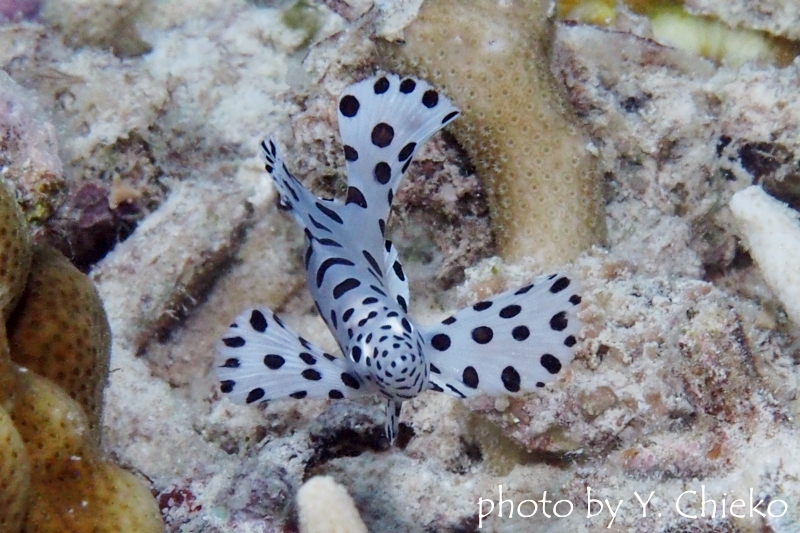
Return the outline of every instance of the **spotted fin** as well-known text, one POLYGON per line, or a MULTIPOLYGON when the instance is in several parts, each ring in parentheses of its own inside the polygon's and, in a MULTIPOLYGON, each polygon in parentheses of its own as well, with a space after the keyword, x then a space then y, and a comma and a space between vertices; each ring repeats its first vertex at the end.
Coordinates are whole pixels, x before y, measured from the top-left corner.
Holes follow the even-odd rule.
POLYGON ((387 402, 386 411, 385 434, 391 445, 397 436, 399 425, 399 419, 401 411, 402 403, 390 399, 387 402))
POLYGON ((408 312, 409 293, 408 280, 399 259, 397 251, 391 241, 387 240, 385 243, 384 268, 388 288, 391 295, 398 303, 405 312, 408 312))
POLYGON ((452 121, 460 113, 449 100, 432 88, 427 82, 410 77, 402 78, 395 74, 387 74, 372 77, 347 87, 338 100, 338 121, 346 162, 348 181, 348 198, 356 197, 370 212, 370 218, 383 224, 387 221, 392 201, 402 176, 418 149, 429 137, 452 121))
POLYGON ((216 349, 215 370, 220 383, 220 390, 236 403, 247 404, 283 398, 320 398, 333 399, 348 398, 375 393, 374 386, 361 378, 348 361, 326 353, 290 330, 267 308, 254 308, 246 311, 236 318, 219 342, 216 349))
POLYGON ((262 161, 265 163, 265 168, 272 178, 279 196, 279 206, 291 211, 298 223, 320 239, 324 239, 341 233, 344 222, 343 207, 342 203, 336 200, 320 199, 303 186, 301 182, 290 173, 282 158, 274 137, 270 136, 260 143, 262 161))
POLYGON ((556 274, 536 280, 533 284, 497 295, 493 298, 463 309, 435 326, 420 328, 425 344, 425 353, 431 363, 430 388, 458 397, 467 397, 482 393, 493 395, 532 391, 557 377, 562 368, 571 361, 579 325, 576 312, 581 301, 575 279, 556 274))

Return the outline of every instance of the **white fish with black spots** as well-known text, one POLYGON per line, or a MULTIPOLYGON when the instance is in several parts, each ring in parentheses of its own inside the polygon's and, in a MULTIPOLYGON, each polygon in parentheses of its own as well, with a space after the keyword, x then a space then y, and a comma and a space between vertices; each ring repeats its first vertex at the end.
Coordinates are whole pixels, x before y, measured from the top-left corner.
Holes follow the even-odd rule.
POLYGON ((262 156, 279 194, 279 206, 290 211, 305 233, 305 265, 308 287, 318 310, 335 337, 344 357, 330 355, 287 328, 272 311, 260 307, 248 309, 235 319, 218 344, 215 365, 221 391, 235 402, 249 404, 283 398, 350 398, 367 394, 379 394, 387 399, 386 434, 391 443, 395 438, 402 403, 429 389, 464 398, 477 394, 516 394, 531 391, 555 378, 571 358, 579 327, 576 312, 581 300, 574 280, 558 273, 477 303, 430 327, 417 326, 408 315, 408 283, 394 246, 384 236, 394 194, 415 153, 429 137, 458 117, 459 112, 450 101, 422 80, 389 74, 378 75, 347 87, 338 101, 338 121, 347 168, 348 186, 345 202, 317 198, 288 171, 272 136, 261 143, 262 156))

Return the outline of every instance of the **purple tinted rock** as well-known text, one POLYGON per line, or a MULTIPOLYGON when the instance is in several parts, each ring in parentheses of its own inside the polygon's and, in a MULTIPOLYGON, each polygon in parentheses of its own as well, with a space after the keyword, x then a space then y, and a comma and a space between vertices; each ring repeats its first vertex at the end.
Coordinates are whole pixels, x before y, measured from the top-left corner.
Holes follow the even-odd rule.
POLYGON ((30 19, 34 17, 38 14, 41 4, 39 0, 0 0, 0 21, 30 19))

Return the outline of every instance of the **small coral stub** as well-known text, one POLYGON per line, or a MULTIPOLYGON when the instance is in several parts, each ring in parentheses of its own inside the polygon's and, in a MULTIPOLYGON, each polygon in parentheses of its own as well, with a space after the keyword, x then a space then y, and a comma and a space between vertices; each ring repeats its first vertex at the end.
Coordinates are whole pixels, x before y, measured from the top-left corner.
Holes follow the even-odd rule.
POLYGON ((328 476, 318 476, 310 479, 298 491, 297 500, 301 533, 368 533, 367 528, 361 518, 353 500, 344 487, 328 476))
POLYGON ((742 238, 750 253, 758 265, 767 283, 784 305, 789 316, 796 325, 800 326, 800 214, 784 203, 768 195, 761 187, 752 186, 734 194, 730 202, 730 208, 737 220, 742 238))

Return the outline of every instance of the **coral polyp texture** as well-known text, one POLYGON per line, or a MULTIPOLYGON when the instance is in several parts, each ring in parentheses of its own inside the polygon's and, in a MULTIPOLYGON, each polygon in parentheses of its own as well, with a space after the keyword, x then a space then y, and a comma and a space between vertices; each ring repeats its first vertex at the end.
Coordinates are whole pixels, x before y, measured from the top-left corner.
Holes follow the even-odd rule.
POLYGON ((126 532, 147 533, 160 531, 163 526, 155 502, 144 484, 128 472, 102 459, 96 446, 83 408, 55 383, 33 373, 26 373, 20 377, 22 385, 11 416, 27 448, 31 467, 31 485, 24 531, 49 532, 126 532))
POLYGON ((102 303, 88 278, 75 269, 59 252, 45 245, 31 247, 21 213, 8 188, 3 183, 0 187, 0 258, 3 262, 0 288, 4 309, 20 299, 0 337, 0 529, 3 533, 34 532, 124 532, 147 533, 162 531, 163 527, 159 511, 146 485, 130 473, 104 459, 99 447, 100 422, 103 388, 107 379, 110 350, 110 334, 102 303))
POLYGON ((393 70, 415 74, 442 88, 462 111, 462 118, 453 125, 453 134, 466 150, 488 190, 492 222, 500 255, 511 260, 533 255, 542 265, 552 267, 573 259, 584 249, 603 240, 605 232, 600 191, 601 177, 596 168, 594 156, 587 150, 588 138, 582 132, 549 69, 548 45, 551 29, 546 14, 548 3, 540 0, 521 2, 482 2, 433 0, 424 3, 416 19, 405 30, 403 44, 383 44, 382 49, 383 63, 393 70))
MULTIPOLYGON (((30 463, 25 445, 5 408, 0 407, 0 531, 7 532, 19 532, 25 517, 30 489, 30 463)), ((4 371, 1 364, 0 371, 4 371)), ((5 356, 0 354, 0 358, 5 356)))
POLYGON ((0 250, 0 310, 3 320, 7 320, 11 311, 19 299, 24 289, 30 268, 32 254, 29 235, 20 210, 14 197, 7 187, 0 185, 0 236, 3 246, 0 250))
POLYGON ((34 479, 44 479, 51 473, 55 479, 69 478, 71 458, 81 459, 86 456, 90 443, 89 425, 86 415, 78 404, 71 400, 65 392, 46 379, 31 373, 20 375, 20 385, 16 401, 11 414, 18 431, 28 446, 34 479))
POLYGON ((101 417, 103 390, 108 372, 110 347, 110 331, 102 303, 93 284, 58 251, 46 245, 35 246, 28 284, 19 308, 11 320, 9 340, 12 358, 16 363, 52 380, 69 393, 83 408, 88 415, 94 440, 99 440, 99 422, 101 417))

